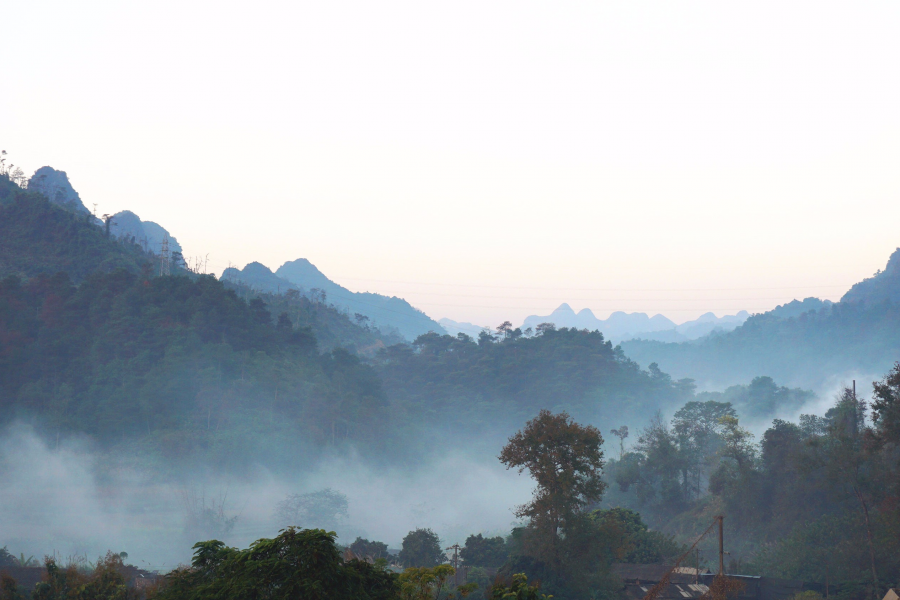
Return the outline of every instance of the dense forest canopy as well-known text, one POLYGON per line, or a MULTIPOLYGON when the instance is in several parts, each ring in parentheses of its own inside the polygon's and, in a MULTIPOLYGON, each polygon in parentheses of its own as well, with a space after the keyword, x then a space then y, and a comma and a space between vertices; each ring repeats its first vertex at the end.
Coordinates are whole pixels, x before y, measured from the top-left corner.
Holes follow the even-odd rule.
MULTIPOLYGON (((500 457, 507 466, 529 470, 537 485, 532 502, 518 507, 511 532, 470 531, 459 557, 483 591, 491 589, 489 573, 502 575, 494 591, 538 596, 535 580, 558 598, 613 597, 621 591, 612 564, 671 562, 716 514, 727 514, 731 569, 834 585, 833 595, 848 599, 868 598, 900 578, 900 383, 898 305, 890 295, 897 260, 839 304, 804 302, 752 317, 735 331, 686 344, 631 342, 615 347, 601 332, 543 324, 522 331, 508 322, 474 337, 429 331, 408 342, 394 331, 298 288, 264 290, 203 274, 173 254, 170 274, 160 275, 160 257, 128 235, 117 238, 94 216, 0 177, 0 426, 26 421, 56 450, 69 437, 86 436, 107 456, 128 456, 154 477, 190 477, 205 470, 238 477, 263 471, 290 478, 332 456, 353 457, 367 473, 389 468, 428 471, 446 454, 500 457), (880 370, 869 400, 847 387, 824 415, 805 414, 819 399, 796 381, 820 381, 852 363, 880 370), (697 391, 697 383, 718 382, 721 391, 697 391), (868 302, 856 298, 869 288, 878 291, 868 302)), ((266 561, 276 570, 284 568, 283 556, 315 552, 323 567, 317 575, 280 571, 275 580, 299 590, 327 571, 334 594, 391 598, 406 592, 433 597, 450 578, 444 544, 428 523, 412 527, 397 554, 385 542, 356 535, 347 561, 329 531, 289 528, 242 551, 215 540, 197 544, 194 566, 175 571, 162 598, 189 592, 205 598, 258 580, 248 561, 266 561), (410 569, 397 577, 387 565, 410 569)), ((289 494, 275 508, 282 525, 344 526, 349 515, 346 495, 330 488, 289 494)), ((51 599, 66 584, 121 593, 121 560, 110 554, 95 566, 92 577, 47 563, 49 578, 36 593, 51 599)), ((186 536, 229 535, 238 517, 204 504, 185 523, 186 536)), ((0 564, 23 562, 3 549, 0 564)))

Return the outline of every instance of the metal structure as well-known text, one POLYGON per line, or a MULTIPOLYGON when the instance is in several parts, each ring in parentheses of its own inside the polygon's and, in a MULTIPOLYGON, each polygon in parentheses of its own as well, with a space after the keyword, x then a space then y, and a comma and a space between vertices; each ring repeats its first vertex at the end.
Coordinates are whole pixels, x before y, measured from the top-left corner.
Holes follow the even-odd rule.
POLYGON ((722 600, 737 590, 737 583, 729 581, 725 575, 724 562, 724 516, 718 515, 710 525, 678 559, 675 563, 647 593, 642 600, 655 600, 661 596, 670 583, 671 576, 686 558, 692 554, 700 541, 718 524, 719 552, 719 572, 709 587, 708 591, 702 597, 711 598, 715 600, 722 600))

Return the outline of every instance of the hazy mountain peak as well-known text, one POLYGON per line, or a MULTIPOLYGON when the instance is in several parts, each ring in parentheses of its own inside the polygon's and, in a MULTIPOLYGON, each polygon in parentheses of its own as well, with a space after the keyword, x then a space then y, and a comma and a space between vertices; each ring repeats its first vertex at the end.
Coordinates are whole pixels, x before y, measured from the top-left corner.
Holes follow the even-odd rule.
POLYGON ((139 216, 128 209, 115 214, 110 224, 110 233, 118 238, 133 236, 136 242, 155 254, 160 254, 162 243, 166 237, 169 241, 168 246, 170 252, 181 252, 182 248, 175 237, 170 234, 165 228, 154 222, 141 220, 139 216))
POLYGON ((441 326, 421 311, 413 307, 405 299, 366 292, 360 293, 354 292, 332 281, 307 259, 301 258, 292 261, 285 262, 274 274, 303 290, 321 289, 325 294, 326 301, 346 311, 367 316, 377 326, 395 329, 402 335, 410 340, 430 331, 447 333, 441 326))
POLYGON ((220 279, 241 283, 257 291, 272 293, 279 293, 284 292, 290 289, 296 289, 296 286, 286 280, 275 275, 269 268, 262 264, 254 261, 246 265, 243 269, 239 270, 233 267, 226 268, 220 279))
POLYGON ((654 324, 654 327, 660 330, 669 329, 674 329, 676 326, 676 324, 668 318, 661 314, 657 314, 650 318, 650 322, 654 324))
POLYGON ((567 303, 563 303, 550 314, 570 314, 575 315, 574 311, 567 303))
POLYGON ((42 194, 51 202, 74 212, 90 213, 69 181, 66 172, 57 170, 47 165, 36 170, 28 182, 28 189, 42 194))

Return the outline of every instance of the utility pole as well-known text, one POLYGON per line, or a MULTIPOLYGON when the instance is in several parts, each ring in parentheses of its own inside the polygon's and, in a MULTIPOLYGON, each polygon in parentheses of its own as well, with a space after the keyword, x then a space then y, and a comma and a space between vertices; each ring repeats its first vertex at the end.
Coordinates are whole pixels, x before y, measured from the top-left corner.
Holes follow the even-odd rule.
POLYGON ((444 549, 446 550, 453 550, 453 557, 451 561, 454 567, 454 569, 458 569, 459 565, 458 553, 460 549, 459 543, 444 549))
POLYGON ((717 517, 719 525, 719 574, 720 576, 724 575, 724 539, 723 524, 724 516, 721 515, 717 517))
POLYGON ((454 585, 458 586, 460 585, 459 560, 458 554, 460 549, 459 543, 444 549, 446 550, 453 550, 453 556, 451 560, 454 568, 454 576, 453 574, 454 585))

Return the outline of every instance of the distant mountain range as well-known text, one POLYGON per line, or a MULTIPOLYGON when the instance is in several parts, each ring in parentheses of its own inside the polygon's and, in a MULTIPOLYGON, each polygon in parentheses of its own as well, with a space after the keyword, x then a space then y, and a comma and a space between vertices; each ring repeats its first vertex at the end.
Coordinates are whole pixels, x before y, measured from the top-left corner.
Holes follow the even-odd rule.
POLYGON ((661 341, 676 342, 698 339, 715 331, 730 331, 741 325, 749 316, 748 311, 742 311, 734 315, 718 317, 713 313, 706 313, 697 319, 677 325, 665 316, 657 314, 652 317, 640 312, 630 313, 619 311, 613 313, 605 320, 597 318, 590 309, 585 308, 577 313, 567 304, 563 303, 548 316, 531 315, 525 319, 522 328, 533 328, 542 323, 552 323, 558 327, 566 327, 601 331, 607 339, 616 342, 633 339, 649 339, 661 341))
POLYGON ((258 262, 250 263, 240 270, 232 267, 225 270, 220 278, 241 283, 258 290, 273 293, 281 293, 294 289, 306 295, 317 294, 320 301, 326 302, 346 311, 352 318, 360 314, 360 322, 368 320, 370 324, 381 329, 394 330, 410 341, 423 334, 432 331, 442 334, 448 333, 441 325, 401 298, 366 292, 353 292, 329 279, 308 260, 301 258, 284 264, 275 272, 258 262))
POLYGON ((461 333, 463 333, 477 339, 479 334, 486 329, 490 330, 491 327, 481 326, 466 322, 458 322, 448 318, 441 318, 438 322, 447 332, 450 336, 456 336, 461 333))
POLYGON ((655 363, 664 371, 677 378, 688 377, 697 380, 701 388, 713 389, 736 384, 758 375, 768 375, 791 386, 814 388, 833 386, 856 378, 868 382, 888 370, 900 357, 900 248, 891 255, 885 269, 856 284, 836 303, 816 298, 792 301, 767 312, 749 317, 744 324, 730 332, 685 343, 668 343, 646 340, 626 340, 621 345, 626 354, 643 366, 655 363))

